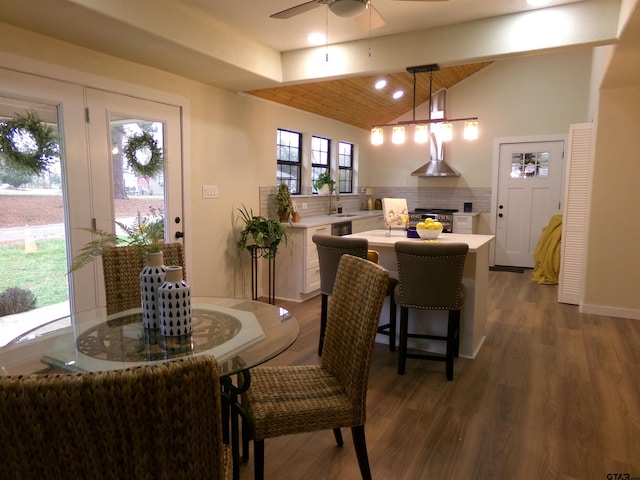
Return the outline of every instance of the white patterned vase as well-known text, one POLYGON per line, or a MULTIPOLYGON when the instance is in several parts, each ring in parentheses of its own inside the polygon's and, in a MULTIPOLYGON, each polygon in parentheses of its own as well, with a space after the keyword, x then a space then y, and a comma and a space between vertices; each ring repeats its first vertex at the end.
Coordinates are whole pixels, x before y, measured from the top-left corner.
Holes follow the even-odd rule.
POLYGON ((163 264, 163 252, 146 253, 146 264, 140 274, 140 284, 142 307, 142 318, 144 328, 155 329, 160 328, 160 317, 158 307, 158 292, 166 277, 166 268, 163 264))
POLYGON ((161 333, 166 336, 180 336, 189 334, 192 330, 191 317, 190 286, 182 277, 182 267, 178 266, 168 266, 166 272, 166 279, 159 290, 158 301, 158 305, 160 313, 160 325, 161 333))

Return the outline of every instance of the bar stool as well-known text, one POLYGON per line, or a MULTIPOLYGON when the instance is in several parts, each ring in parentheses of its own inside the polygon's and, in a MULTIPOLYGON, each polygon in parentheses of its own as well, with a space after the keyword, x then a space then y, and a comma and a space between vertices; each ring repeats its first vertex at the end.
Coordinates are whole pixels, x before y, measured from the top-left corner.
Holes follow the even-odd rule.
MULTIPOLYGON (((345 254, 375 260, 376 252, 368 250, 368 241, 365 239, 316 234, 311 237, 317 248, 320 268, 321 312, 320 335, 317 355, 321 356, 322 352, 327 319, 328 299, 333 293, 333 287, 341 255, 345 254)), ((391 351, 395 351, 396 325, 396 305, 394 295, 395 288, 398 282, 396 279, 390 277, 386 295, 390 296, 390 303, 389 322, 378 327, 378 333, 390 336, 389 347, 391 351)))
POLYGON ((461 243, 396 242, 395 248, 398 265, 399 283, 395 290, 395 299, 400 308, 400 328, 398 374, 404 374, 407 358, 446 361, 446 374, 448 381, 453 379, 454 357, 458 357, 460 328, 460 311, 464 304, 464 287, 462 283, 464 265, 469 245, 461 243), (448 321, 446 335, 421 334, 408 331, 408 308, 432 310, 448 310, 448 321), (407 338, 417 338, 446 341, 446 351, 444 355, 407 352, 407 338))

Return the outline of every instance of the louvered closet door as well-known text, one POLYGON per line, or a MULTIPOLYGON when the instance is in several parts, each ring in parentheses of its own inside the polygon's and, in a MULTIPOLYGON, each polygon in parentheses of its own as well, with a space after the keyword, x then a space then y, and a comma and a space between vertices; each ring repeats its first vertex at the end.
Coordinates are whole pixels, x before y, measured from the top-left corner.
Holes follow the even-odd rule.
POLYGON ((561 249, 561 261, 559 279, 558 298, 559 302, 579 305, 582 301, 584 285, 584 277, 587 235, 589 220, 593 154, 593 123, 571 125, 570 129, 567 165, 565 179, 565 193, 563 217, 563 225, 561 249))

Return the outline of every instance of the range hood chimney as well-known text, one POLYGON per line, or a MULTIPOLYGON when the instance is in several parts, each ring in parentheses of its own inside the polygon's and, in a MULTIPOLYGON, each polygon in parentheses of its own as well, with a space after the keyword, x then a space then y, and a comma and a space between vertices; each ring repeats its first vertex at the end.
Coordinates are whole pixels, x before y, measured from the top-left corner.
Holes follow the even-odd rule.
POLYGON ((460 173, 450 166, 443 160, 431 160, 422 166, 411 173, 411 176, 428 177, 459 177, 460 173))

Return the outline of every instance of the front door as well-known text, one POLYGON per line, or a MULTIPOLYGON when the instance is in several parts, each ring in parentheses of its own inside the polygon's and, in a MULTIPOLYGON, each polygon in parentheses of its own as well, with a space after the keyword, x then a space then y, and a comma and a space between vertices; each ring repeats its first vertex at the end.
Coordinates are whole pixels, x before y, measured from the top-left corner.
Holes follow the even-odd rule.
POLYGON ((552 216, 561 212, 561 190, 563 171, 564 140, 517 143, 500 143, 499 151, 498 181, 495 226, 496 241, 495 250, 495 265, 534 268, 534 252, 543 228, 547 225, 552 216))

